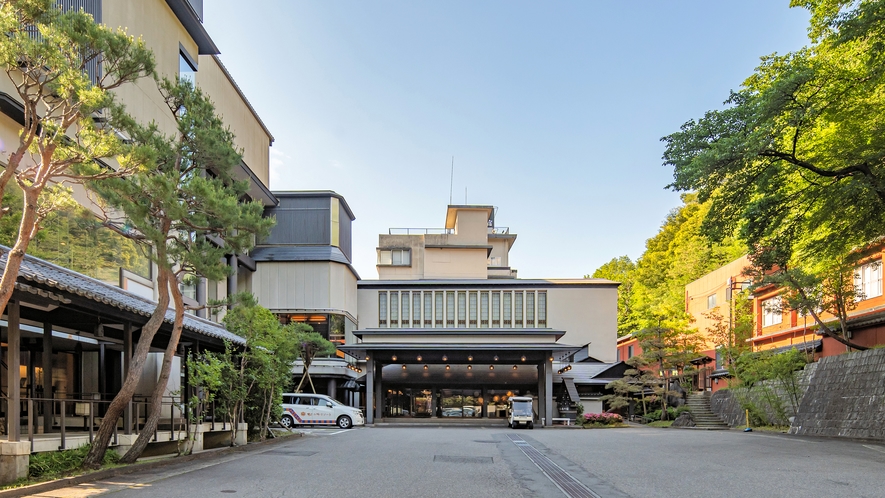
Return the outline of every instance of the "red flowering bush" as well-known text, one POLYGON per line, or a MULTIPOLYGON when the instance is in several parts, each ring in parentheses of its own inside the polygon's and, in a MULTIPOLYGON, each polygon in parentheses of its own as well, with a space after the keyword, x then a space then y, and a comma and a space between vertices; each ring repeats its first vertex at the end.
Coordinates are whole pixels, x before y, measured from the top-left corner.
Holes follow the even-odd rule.
POLYGON ((623 424, 623 419, 620 415, 612 413, 602 413, 598 414, 592 413, 587 413, 582 416, 584 424, 614 425, 623 424))

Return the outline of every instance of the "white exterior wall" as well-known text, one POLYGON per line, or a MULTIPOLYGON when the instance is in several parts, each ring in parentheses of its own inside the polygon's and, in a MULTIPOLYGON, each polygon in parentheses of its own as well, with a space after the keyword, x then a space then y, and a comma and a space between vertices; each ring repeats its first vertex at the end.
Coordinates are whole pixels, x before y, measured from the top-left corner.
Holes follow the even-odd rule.
POLYGON ((333 262, 258 262, 256 271, 252 276, 252 289, 258 301, 265 307, 272 310, 336 310, 345 311, 357 317, 357 301, 356 278, 346 265, 333 262))
POLYGON ((603 362, 610 363, 616 361, 617 321, 617 289, 613 287, 594 287, 589 286, 578 288, 562 288, 552 287, 547 290, 547 321, 550 328, 565 330, 566 334, 559 342, 579 346, 590 343, 588 350, 590 356, 603 362))
POLYGON ((487 249, 483 248, 471 249, 451 249, 429 248, 425 250, 424 279, 483 279, 487 277, 487 249))

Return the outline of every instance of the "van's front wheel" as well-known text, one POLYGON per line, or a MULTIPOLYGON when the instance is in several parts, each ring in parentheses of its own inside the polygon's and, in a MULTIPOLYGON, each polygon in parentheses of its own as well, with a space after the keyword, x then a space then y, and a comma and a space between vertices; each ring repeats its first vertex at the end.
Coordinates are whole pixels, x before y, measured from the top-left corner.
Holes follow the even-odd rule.
POLYGON ((280 423, 283 427, 287 429, 291 428, 295 425, 294 420, 290 415, 284 415, 281 419, 280 423))
POLYGON ((337 420, 337 425, 341 428, 343 429, 347 429, 352 428, 352 422, 351 418, 345 415, 341 415, 337 420))

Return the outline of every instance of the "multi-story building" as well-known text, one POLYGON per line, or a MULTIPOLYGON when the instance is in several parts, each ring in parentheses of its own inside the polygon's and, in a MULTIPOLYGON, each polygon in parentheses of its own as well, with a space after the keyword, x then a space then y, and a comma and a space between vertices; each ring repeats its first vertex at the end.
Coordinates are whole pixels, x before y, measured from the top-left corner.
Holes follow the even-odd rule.
MULTIPOLYGON (((750 340, 754 350, 761 350, 794 348, 813 354, 817 358, 841 354, 849 350, 847 346, 832 338, 822 335, 813 317, 783 305, 782 297, 783 289, 771 285, 754 289, 754 332, 750 340)), ((856 300, 853 310, 849 310, 847 322, 848 337, 852 343, 867 347, 885 344, 885 298, 882 286, 882 263, 883 247, 879 245, 870 249, 857 267, 854 277, 856 300)), ((838 329, 837 317, 825 311, 820 313, 821 319, 838 329)))
POLYGON ((387 416, 500 417, 508 396, 519 394, 537 396, 540 419, 548 426, 558 414, 554 409, 554 377, 558 374, 576 402, 580 401, 569 376, 562 377, 562 371, 573 362, 613 363, 616 334, 617 283, 600 279, 551 280, 517 279, 509 264, 509 251, 517 237, 509 229, 496 227, 493 206, 448 206, 443 229, 393 229, 379 236, 378 265, 379 280, 362 280, 357 283, 358 329, 354 331, 355 341, 339 348, 366 365, 366 404, 369 423, 387 416))
MULTIPOLYGON (((1 467, 0 482, 20 471, 20 454, 59 448, 59 441, 44 437, 31 443, 18 442, 24 432, 56 432, 61 424, 84 427, 91 416, 99 416, 104 402, 115 395, 129 366, 129 357, 157 297, 156 268, 126 240, 105 228, 87 227, 93 237, 83 243, 81 218, 75 213, 63 219, 61 227, 52 227, 55 238, 33 242, 30 251, 50 261, 26 258, 11 304, 2 318, 3 361, 0 370, 0 418, 5 418, 1 467)), ((249 198, 274 207, 278 201, 269 189, 269 148, 274 139, 218 57, 219 52, 202 23, 202 0, 146 0, 137 2, 88 0, 58 1, 60 7, 83 9, 101 23, 115 28, 124 26, 130 35, 141 37, 154 54, 159 77, 189 79, 210 96, 220 116, 235 135, 234 144, 244 153, 235 175, 250 180, 249 198)), ((114 90, 130 114, 141 123, 155 122, 161 131, 171 134, 176 125, 153 79, 147 77, 114 90)), ((250 255, 230 254, 228 263, 237 270, 225 281, 200 283, 185 289, 187 305, 197 305, 251 288, 252 273, 258 268, 250 255)), ((217 323, 222 315, 208 317, 202 310, 186 317, 182 341, 186 347, 223 348, 223 341, 243 342, 217 323)), ((23 121, 22 106, 8 77, 0 79, 0 143, 16 144, 23 121)), ((167 322, 155 338, 153 354, 137 394, 146 395, 153 391, 163 349, 172 327, 167 322)), ((128 412, 120 438, 126 442, 140 414, 128 412)), ((68 434, 67 448, 89 442, 83 434, 68 434)), ((80 187, 74 197, 87 209, 93 206, 80 187)), ((168 390, 178 390, 180 376, 173 375, 168 390)))

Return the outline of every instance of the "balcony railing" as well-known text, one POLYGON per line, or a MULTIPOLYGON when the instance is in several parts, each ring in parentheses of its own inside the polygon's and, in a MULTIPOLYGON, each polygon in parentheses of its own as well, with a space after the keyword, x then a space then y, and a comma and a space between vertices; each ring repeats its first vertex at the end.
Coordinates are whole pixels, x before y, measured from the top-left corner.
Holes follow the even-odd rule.
POLYGON ((389 228, 389 235, 443 235, 454 234, 454 229, 440 228, 389 228))
POLYGON ((488 227, 488 234, 492 234, 503 235, 509 234, 510 230, 509 227, 488 227))

